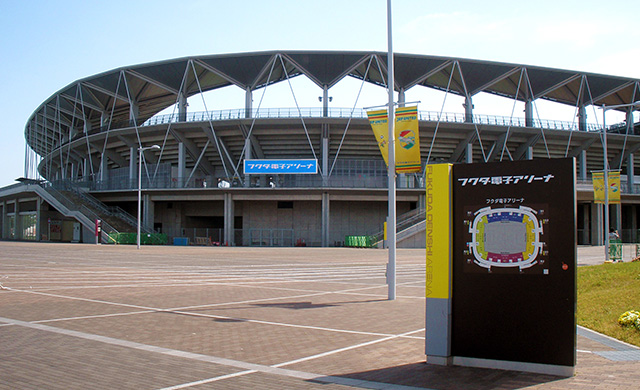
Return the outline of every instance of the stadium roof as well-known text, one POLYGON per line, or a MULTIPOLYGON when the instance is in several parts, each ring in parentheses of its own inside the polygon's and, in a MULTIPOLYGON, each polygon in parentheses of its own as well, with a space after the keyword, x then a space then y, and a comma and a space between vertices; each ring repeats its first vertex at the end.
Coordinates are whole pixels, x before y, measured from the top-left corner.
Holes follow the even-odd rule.
MULTIPOLYGON (((142 122, 175 103, 180 92, 186 97, 232 85, 247 90, 253 90, 303 74, 320 87, 330 88, 348 75, 381 86, 386 86, 387 52, 273 51, 189 57, 123 67, 75 81, 51 96, 37 108, 27 122, 25 136, 30 146, 39 154, 50 152, 59 139, 87 128, 97 128, 104 124, 105 117, 112 123, 129 120, 132 105, 136 107, 138 122, 142 122)), ((395 58, 395 91, 406 90, 419 85, 468 97, 484 92, 523 101, 543 99, 574 106, 628 104, 640 99, 640 83, 638 79, 524 65, 455 58, 396 53, 395 58)))

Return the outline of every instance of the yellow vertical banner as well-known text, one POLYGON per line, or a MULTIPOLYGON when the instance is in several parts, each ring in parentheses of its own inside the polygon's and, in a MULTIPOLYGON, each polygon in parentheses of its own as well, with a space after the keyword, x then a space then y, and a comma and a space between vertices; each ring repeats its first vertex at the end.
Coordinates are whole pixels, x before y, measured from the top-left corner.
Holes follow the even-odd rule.
POLYGON ((421 169, 418 117, 417 105, 409 107, 400 107, 396 109, 395 120, 395 128, 396 146, 395 150, 396 154, 396 173, 408 173, 419 172, 421 169))
MULTIPOLYGON (((607 178, 608 184, 608 200, 610 204, 616 204, 620 203, 621 184, 620 171, 610 171, 607 178)), ((605 203, 605 187, 604 172, 592 172, 592 179, 594 191, 594 203, 605 203)))
MULTIPOLYGON (((395 148, 395 164, 397 173, 408 173, 419 172, 421 168, 418 117, 417 106, 401 107, 396 110, 394 132, 396 141, 395 148)), ((388 167, 388 119, 387 110, 375 110, 367 113, 373 132, 382 155, 385 162, 388 167)))
POLYGON ((594 194, 594 203, 604 203, 605 199, 604 186, 604 172, 592 172, 592 179, 594 194))
POLYGON ((451 266, 452 250, 451 246, 452 238, 452 191, 451 184, 452 164, 437 164, 425 166, 426 205, 426 288, 425 292, 427 298, 435 298, 446 299, 450 298, 451 266))
POLYGON ((621 188, 620 177, 620 171, 612 171, 608 173, 609 193, 608 198, 609 196, 609 203, 615 204, 619 204, 621 202, 620 197, 621 188))
POLYGON ((384 160, 388 167, 388 143, 387 139, 388 135, 388 117, 387 110, 377 110, 373 111, 368 111, 367 114, 376 140, 384 160))

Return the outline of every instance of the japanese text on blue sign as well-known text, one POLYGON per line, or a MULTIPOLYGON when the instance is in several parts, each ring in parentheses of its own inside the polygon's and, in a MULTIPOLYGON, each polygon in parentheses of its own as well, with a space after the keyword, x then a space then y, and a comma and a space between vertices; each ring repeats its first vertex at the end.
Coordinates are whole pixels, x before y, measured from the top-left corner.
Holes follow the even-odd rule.
POLYGON ((247 174, 317 174, 317 160, 304 159, 306 160, 244 160, 244 173, 247 174))

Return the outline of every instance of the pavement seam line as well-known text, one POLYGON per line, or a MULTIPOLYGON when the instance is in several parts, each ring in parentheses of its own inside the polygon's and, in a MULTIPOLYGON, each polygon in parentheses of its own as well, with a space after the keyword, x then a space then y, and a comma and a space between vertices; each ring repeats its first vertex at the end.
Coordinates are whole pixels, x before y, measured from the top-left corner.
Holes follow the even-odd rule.
POLYGON ((39 324, 35 324, 18 320, 0 317, 0 321, 18 326, 70 336, 103 343, 171 356, 200 361, 247 370, 248 371, 252 370, 260 372, 305 380, 312 380, 327 383, 347 383, 358 384, 362 387, 374 389, 394 388, 399 389, 411 389, 411 387, 395 385, 378 382, 358 380, 317 374, 295 370, 279 368, 271 366, 200 354, 166 348, 103 336, 39 324))

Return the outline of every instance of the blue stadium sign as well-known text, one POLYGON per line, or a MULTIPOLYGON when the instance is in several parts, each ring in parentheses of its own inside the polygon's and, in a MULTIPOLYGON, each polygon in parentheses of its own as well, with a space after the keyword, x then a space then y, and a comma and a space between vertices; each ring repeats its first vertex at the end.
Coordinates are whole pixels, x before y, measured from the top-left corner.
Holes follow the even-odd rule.
POLYGON ((317 174, 318 165, 316 159, 310 159, 294 160, 287 159, 283 160, 244 160, 244 174, 317 174))

